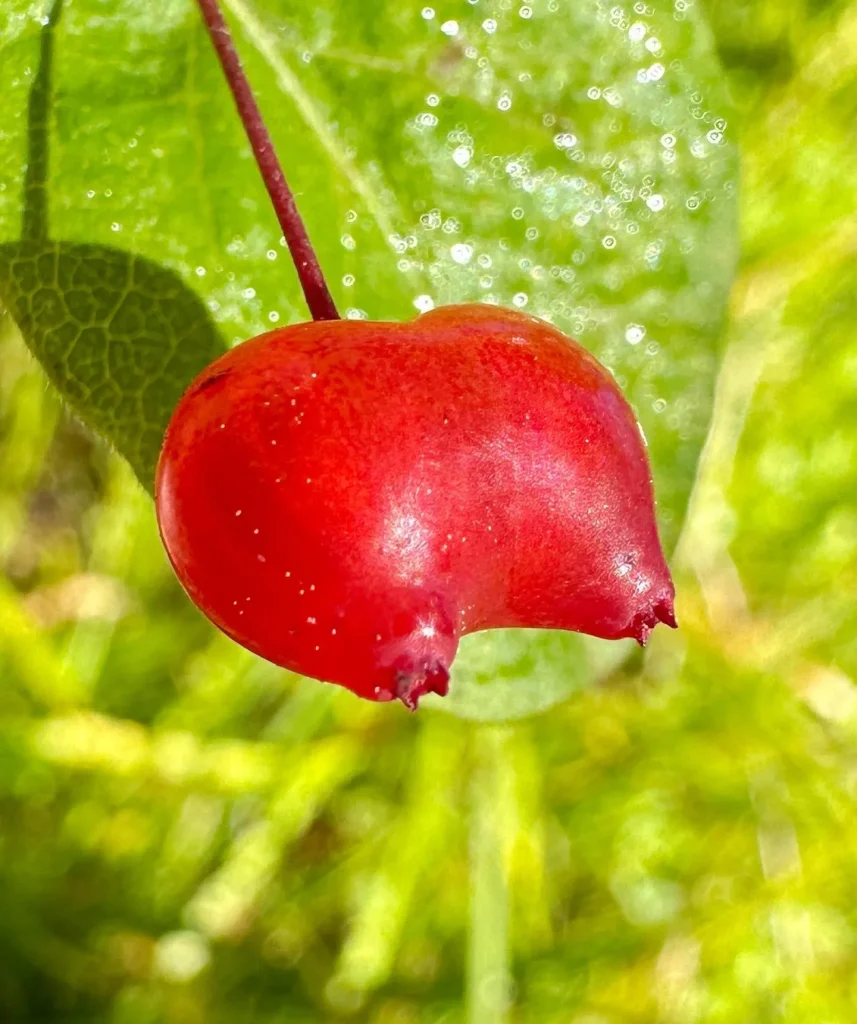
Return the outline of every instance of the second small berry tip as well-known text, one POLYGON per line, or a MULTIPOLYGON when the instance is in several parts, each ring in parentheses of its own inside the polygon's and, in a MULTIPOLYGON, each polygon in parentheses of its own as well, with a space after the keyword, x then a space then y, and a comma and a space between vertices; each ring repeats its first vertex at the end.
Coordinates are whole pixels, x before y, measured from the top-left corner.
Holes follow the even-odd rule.
POLYGON ((645 647, 656 625, 662 623, 672 628, 677 628, 678 624, 676 618, 674 608, 674 600, 672 596, 666 596, 654 602, 651 607, 635 616, 630 627, 629 635, 635 639, 641 647, 645 647))

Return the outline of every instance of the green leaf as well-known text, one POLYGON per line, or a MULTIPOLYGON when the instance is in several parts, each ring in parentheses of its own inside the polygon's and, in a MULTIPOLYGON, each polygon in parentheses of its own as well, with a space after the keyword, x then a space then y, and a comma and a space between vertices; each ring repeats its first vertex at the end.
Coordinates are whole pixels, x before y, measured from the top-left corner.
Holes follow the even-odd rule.
MULTIPOLYGON (((728 109, 709 32, 698 9, 651 2, 644 13, 565 0, 457 5, 451 14, 389 0, 321 0, 313 5, 227 0, 223 6, 342 313, 352 317, 403 318, 432 303, 477 300, 522 306, 578 337, 609 366, 631 399, 650 443, 664 543, 671 550, 679 533, 710 411, 719 330, 735 258, 736 156, 727 125, 728 109)), ((54 83, 42 86, 44 117, 37 116, 41 73, 28 88, 52 30, 21 11, 0 52, 12 83, 0 196, 0 293, 56 386, 83 418, 114 443, 148 485, 169 409, 193 375, 219 352, 218 329, 230 344, 306 314, 280 234, 195 7, 180 0, 76 0, 55 29, 54 83), (44 199, 42 217, 20 216, 20 196, 44 199), (40 131, 51 160, 31 158, 40 131)), ((548 705, 621 662, 627 647, 526 631, 467 638, 447 706, 469 716, 494 718, 522 714, 548 705)))
POLYGON ((52 382, 81 417, 125 454, 144 486, 151 489, 162 437, 172 411, 188 382, 225 348, 202 301, 186 287, 177 273, 136 253, 106 245, 52 239, 49 235, 48 194, 49 136, 55 32, 63 7, 57 2, 41 33, 38 70, 30 92, 27 115, 27 167, 23 190, 20 240, 0 244, 0 294, 52 382))
POLYGON ((52 382, 87 423, 111 441, 127 457, 144 486, 152 490, 155 465, 168 419, 189 381, 225 349, 204 306, 175 273, 137 255, 105 246, 45 241, 23 242, 0 245, 0 266, 5 271, 0 287, 11 311, 52 382))

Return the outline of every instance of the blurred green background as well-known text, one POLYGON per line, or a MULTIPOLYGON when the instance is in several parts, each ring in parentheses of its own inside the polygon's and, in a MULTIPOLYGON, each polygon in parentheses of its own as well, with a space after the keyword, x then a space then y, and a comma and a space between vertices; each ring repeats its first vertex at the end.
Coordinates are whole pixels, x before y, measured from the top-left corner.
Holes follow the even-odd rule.
POLYGON ((146 395, 169 395, 217 336, 226 344, 303 316, 298 291, 195 9, 185 0, 70 0, 54 25, 49 2, 0 1, 0 536, 0 1020, 122 1024, 351 1021, 378 1024, 851 1023, 857 1004, 857 337, 857 4, 844 0, 722 0, 611 4, 596 0, 397 2, 230 0, 225 6, 338 301, 349 316, 406 317, 432 303, 482 298, 545 314, 597 352, 625 386, 650 440, 662 529, 677 580, 680 632, 658 631, 645 655, 545 634, 507 633, 465 648, 452 714, 426 706, 415 715, 273 669, 216 634, 189 605, 162 557, 150 499, 125 460, 77 418, 104 430, 145 482, 164 409, 146 395), (132 285, 111 283, 110 268, 139 266, 151 260, 137 320, 113 315, 132 285), (64 287, 49 266, 26 278, 44 252, 75 260, 91 277, 64 287), (202 302, 211 322, 188 334, 184 311, 202 302), (26 342, 78 413, 64 406, 26 342))

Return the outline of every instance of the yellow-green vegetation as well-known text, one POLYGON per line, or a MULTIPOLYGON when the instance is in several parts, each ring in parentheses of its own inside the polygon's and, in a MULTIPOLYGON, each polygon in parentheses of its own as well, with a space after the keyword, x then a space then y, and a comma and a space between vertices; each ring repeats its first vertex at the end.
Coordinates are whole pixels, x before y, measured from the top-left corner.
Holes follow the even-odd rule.
POLYGON ((161 552, 148 491, 158 432, 175 394, 218 347, 303 316, 295 281, 193 4, 184 0, 68 0, 62 12, 51 2, 0 0, 0 743, 0 1020, 70 1024, 304 1024, 342 1020, 371 1024, 851 1024, 857 999, 857 797, 853 789, 857 753, 857 170, 857 3, 850 0, 513 1, 224 0, 228 15, 340 306, 352 316, 404 317, 431 302, 495 300, 547 315, 598 353, 626 387, 650 442, 664 535, 678 579, 680 632, 657 631, 646 654, 539 633, 503 633, 464 649, 451 711, 377 706, 262 663, 214 632, 181 594, 161 552))

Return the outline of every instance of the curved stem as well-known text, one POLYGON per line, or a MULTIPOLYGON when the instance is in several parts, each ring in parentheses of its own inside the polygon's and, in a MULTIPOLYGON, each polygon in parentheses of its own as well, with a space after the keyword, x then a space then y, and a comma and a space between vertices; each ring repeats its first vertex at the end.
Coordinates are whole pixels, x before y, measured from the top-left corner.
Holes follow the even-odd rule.
POLYGON ((491 726, 484 726, 475 730, 476 766, 472 780, 470 854, 470 919, 467 966, 467 992, 468 1024, 504 1024, 508 1019, 510 992, 509 910, 507 885, 502 859, 499 813, 502 805, 500 772, 501 732, 491 726))
POLYGON ((198 0, 199 8, 222 67, 293 260, 313 320, 339 319, 339 315, 329 291, 315 253, 274 149, 273 144, 234 45, 231 34, 216 0, 198 0))

